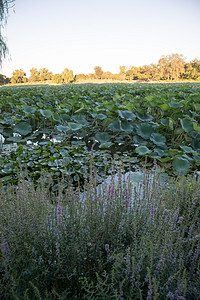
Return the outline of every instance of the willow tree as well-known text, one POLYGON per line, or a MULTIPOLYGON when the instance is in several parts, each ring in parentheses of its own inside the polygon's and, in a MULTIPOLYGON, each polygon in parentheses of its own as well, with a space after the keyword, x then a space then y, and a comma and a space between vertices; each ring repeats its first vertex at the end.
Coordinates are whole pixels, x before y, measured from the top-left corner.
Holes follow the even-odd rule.
POLYGON ((8 53, 8 48, 5 39, 2 35, 2 29, 5 25, 7 21, 8 13, 9 9, 13 7, 14 5, 14 1, 16 0, 0 0, 0 67, 2 63, 2 61, 6 56, 8 53))

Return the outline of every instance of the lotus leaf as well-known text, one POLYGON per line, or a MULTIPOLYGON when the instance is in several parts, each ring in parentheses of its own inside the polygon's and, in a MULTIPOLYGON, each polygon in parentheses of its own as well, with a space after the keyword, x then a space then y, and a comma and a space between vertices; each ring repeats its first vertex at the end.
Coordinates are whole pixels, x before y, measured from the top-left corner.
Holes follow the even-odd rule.
POLYGON ((118 113, 120 117, 127 120, 132 120, 133 122, 136 118, 136 115, 132 113, 132 112, 127 110, 123 111, 122 110, 118 110, 118 113))
POLYGON ((176 173, 184 174, 184 175, 186 174, 188 169, 190 165, 189 161, 185 158, 181 157, 176 157, 173 161, 173 166, 176 171, 176 173))
POLYGON ((138 135, 145 139, 149 139, 152 133, 153 133, 153 129, 152 125, 151 125, 147 123, 142 123, 139 125, 137 125, 136 131, 138 135))
POLYGON ((47 109, 47 110, 40 109, 40 113, 41 113, 43 117, 50 118, 52 116, 52 112, 51 111, 47 109))
POLYGON ((158 146, 164 145, 166 141, 165 137, 161 134, 157 133, 152 133, 150 137, 150 139, 152 142, 158 146))
POLYGON ((153 120, 154 117, 150 115, 144 114, 136 113, 137 118, 142 121, 144 122, 145 121, 149 122, 153 120))
POLYGON ((195 154, 197 152, 195 151, 190 147, 186 146, 181 146, 179 147, 185 151, 183 152, 195 154))
POLYGON ((121 130, 121 129, 120 125, 119 120, 115 120, 115 121, 111 123, 108 125, 108 129, 114 132, 122 131, 121 130))
POLYGON ((171 102, 170 104, 169 102, 169 107, 177 108, 185 106, 180 102, 171 102))
POLYGON ((82 128, 82 124, 72 123, 74 122, 68 122, 68 124, 71 130, 73 131, 77 131, 81 129, 82 128))
POLYGON ((37 108, 33 107, 27 105, 23 105, 24 111, 26 114, 34 114, 36 110, 36 109, 37 108))
POLYGON ((121 130, 126 132, 127 133, 131 133, 133 130, 133 125, 127 121, 121 121, 121 127, 120 125, 121 130))
POLYGON ((146 155, 151 153, 153 151, 149 150, 146 146, 138 146, 135 151, 140 155, 146 155))
POLYGON ((14 126, 14 132, 16 132, 23 136, 25 136, 31 133, 32 131, 32 126, 26 122, 21 122, 14 126))
POLYGON ((96 132, 95 139, 101 143, 104 143, 110 141, 110 137, 111 137, 108 133, 104 132, 98 132, 97 134, 96 132))
POLYGON ((133 138, 134 142, 137 144, 145 146, 149 143, 148 142, 144 140, 144 139, 139 136, 135 135, 133 138))
POLYGON ((194 130, 198 132, 200 135, 200 127, 197 123, 193 122, 193 126, 194 130))
POLYGON ((193 126, 191 121, 187 119, 180 119, 180 121, 181 125, 184 130, 184 131, 188 133, 189 132, 193 129, 193 126))

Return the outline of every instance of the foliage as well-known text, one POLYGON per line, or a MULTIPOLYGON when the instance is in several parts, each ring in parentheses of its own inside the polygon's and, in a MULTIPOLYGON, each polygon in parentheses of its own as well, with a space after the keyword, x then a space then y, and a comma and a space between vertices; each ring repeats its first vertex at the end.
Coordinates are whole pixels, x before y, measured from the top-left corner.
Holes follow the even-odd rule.
POLYGON ((0 299, 199 299, 200 291, 199 271, 200 251, 200 242, 199 235, 200 229, 199 214, 200 194, 199 183, 190 176, 167 181, 166 176, 159 171, 139 173, 130 173, 125 177, 123 165, 117 164, 111 168, 113 173, 110 179, 105 181, 102 186, 97 186, 97 173, 91 163, 89 181, 85 182, 83 194, 78 187, 75 191, 69 181, 67 185, 61 180, 58 184, 58 191, 53 192, 52 177, 44 173, 36 186, 26 172, 19 174, 18 186, 0 187, 0 271, 1 275, 0 284, 0 299))
POLYGON ((171 174, 194 172, 200 166, 200 87, 198 83, 192 84, 135 84, 73 85, 2 88, 0 101, 1 105, 0 128, 0 133, 4 141, 0 158, 1 171, 0 176, 5 183, 16 180, 16 173, 20 165, 25 168, 27 164, 31 176, 37 180, 43 168, 53 173, 55 178, 65 175, 71 175, 72 181, 76 182, 79 175, 83 180, 85 170, 88 166, 89 157, 93 156, 96 164, 100 169, 104 167, 106 160, 122 154, 127 163, 133 159, 141 166, 147 158, 149 166, 153 165, 155 158, 160 166, 165 168, 171 174))
POLYGON ((26 73, 21 69, 19 70, 17 70, 13 71, 11 79, 11 83, 13 84, 20 83, 25 83, 29 80, 26 77, 26 73))
POLYGON ((14 0, 0 0, 0 66, 2 62, 3 57, 4 59, 8 53, 8 50, 5 39, 2 35, 1 32, 3 25, 7 22, 8 12, 9 9, 14 6, 14 0))

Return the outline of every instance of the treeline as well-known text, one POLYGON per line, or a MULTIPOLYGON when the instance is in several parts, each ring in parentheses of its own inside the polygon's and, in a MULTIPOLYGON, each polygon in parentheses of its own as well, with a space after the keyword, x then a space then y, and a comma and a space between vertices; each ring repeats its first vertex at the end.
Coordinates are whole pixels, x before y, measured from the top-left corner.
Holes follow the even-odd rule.
POLYGON ((130 66, 119 66, 119 74, 114 74, 108 71, 104 72, 100 66, 94 67, 94 73, 86 74, 80 74, 74 75, 72 70, 65 68, 61 74, 53 74, 52 72, 45 68, 40 69, 34 68, 31 69, 29 78, 27 78, 26 73, 22 69, 13 71, 11 79, 3 75, 0 75, 0 84, 5 84, 9 83, 13 84, 24 83, 38 83, 48 81, 57 84, 63 83, 78 82, 85 82, 99 80, 110 80, 125 81, 123 80, 131 81, 135 80, 144 81, 168 81, 189 80, 193 80, 200 81, 200 60, 195 59, 188 63, 186 61, 182 54, 170 54, 172 55, 163 56, 160 58, 157 64, 144 65, 140 67, 130 66))

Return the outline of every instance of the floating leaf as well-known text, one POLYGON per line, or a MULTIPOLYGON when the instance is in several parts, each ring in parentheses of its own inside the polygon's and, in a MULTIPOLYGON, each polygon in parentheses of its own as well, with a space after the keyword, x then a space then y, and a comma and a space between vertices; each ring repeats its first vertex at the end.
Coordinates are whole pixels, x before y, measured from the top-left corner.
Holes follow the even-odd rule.
POLYGON ((53 113, 52 116, 54 121, 60 122, 58 121, 60 121, 60 117, 58 113, 53 113))
POLYGON ((176 157, 173 161, 173 166, 176 171, 176 173, 184 174, 184 175, 186 174, 190 164, 189 165, 189 161, 185 158, 181 157, 176 157))
POLYGON ((164 111, 168 111, 170 108, 168 104, 163 104, 159 106, 161 107, 160 108, 164 111))
POLYGON ((102 148, 109 148, 112 144, 112 142, 103 142, 105 143, 101 143, 99 147, 102 148))
POLYGON ((26 114, 34 114, 36 110, 36 109, 37 108, 33 107, 27 105, 23 105, 24 111, 26 114))
POLYGON ((137 144, 146 146, 148 143, 148 142, 144 140, 144 139, 139 136, 135 135, 133 138, 134 142, 137 144))
POLYGON ((181 125, 184 130, 184 131, 188 133, 189 132, 193 129, 193 126, 191 121, 187 119, 180 119, 180 121, 181 125))
POLYGON ((200 127, 197 123, 193 122, 193 126, 194 130, 198 132, 200 135, 200 127))
POLYGON ((142 121, 148 121, 146 122, 152 121, 154 117, 150 115, 144 114, 136 113, 137 118, 142 121))
POLYGON ((161 124, 165 126, 168 126, 169 124, 169 120, 165 118, 162 118, 161 120, 161 124))
POLYGON ((151 153, 153 151, 149 150, 146 146, 139 146, 134 150, 140 155, 146 155, 151 153))
POLYGON ((195 154, 197 152, 195 151, 190 147, 186 146, 180 146, 180 148, 184 150, 184 152, 189 153, 191 153, 195 154))
POLYGON ((25 122, 22 122, 14 126, 14 132, 16 132, 24 136, 25 136, 31 133, 32 131, 32 126, 29 124, 25 122))
POLYGON ((150 139, 153 143, 157 145, 157 146, 164 145, 166 141, 165 137, 161 134, 157 133, 152 133, 150 139))
POLYGON ((72 123, 74 122, 69 122, 68 124, 71 130, 74 131, 80 130, 82 128, 82 124, 72 123))
POLYGON ((147 123, 141 123, 141 124, 137 126, 136 131, 138 135, 145 139, 149 139, 151 135, 153 132, 153 130, 152 125, 151 125, 147 123))
POLYGON ((124 131, 128 133, 131 133, 133 130, 133 125, 127 121, 121 121, 121 126, 120 126, 122 131, 124 131))
POLYGON ((95 134, 95 139, 101 143, 105 143, 105 142, 109 141, 111 136, 107 133, 105 132, 99 132, 95 134))
POLYGON ((122 131, 121 130, 121 129, 120 125, 119 120, 115 120, 115 121, 111 123, 108 125, 108 129, 114 132, 122 131))
POLYGON ((70 130, 71 129, 67 126, 60 125, 56 126, 56 129, 60 132, 66 132, 70 130))
POLYGON ((185 106, 180 102, 171 102, 170 104, 169 102, 169 107, 177 108, 185 106))
POLYGON ((132 112, 127 110, 123 111, 122 110, 118 110, 118 113, 120 117, 127 120, 132 120, 133 122, 136 118, 136 115, 132 113, 132 112))

